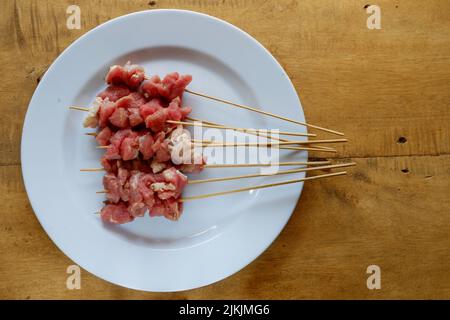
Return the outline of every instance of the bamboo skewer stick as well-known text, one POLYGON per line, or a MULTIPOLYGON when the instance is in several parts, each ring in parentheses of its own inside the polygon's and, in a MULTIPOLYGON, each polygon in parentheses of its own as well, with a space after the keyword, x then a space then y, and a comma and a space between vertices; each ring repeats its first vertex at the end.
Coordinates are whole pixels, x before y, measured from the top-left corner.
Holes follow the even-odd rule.
MULTIPOLYGON (((280 139, 273 137, 269 135, 262 135, 260 136, 266 137, 273 140, 276 140, 284 142, 292 142, 292 144, 300 144, 302 143, 298 143, 292 140, 280 139)), ((329 150, 335 151, 336 151, 335 149, 327 147, 321 146, 312 146, 319 149, 329 150)), ((85 135, 90 136, 96 137, 98 134, 94 132, 90 132, 92 133, 85 133, 85 135)), ((212 141, 210 141, 206 143, 212 143, 212 141)), ((259 134, 254 134, 257 135, 259 134)))
POLYGON ((216 123, 204 120, 199 120, 201 119, 193 118, 188 116, 184 119, 195 122, 201 122, 212 125, 221 126, 223 127, 225 125, 223 125, 216 123))
POLYGON ((225 104, 244 109, 262 114, 276 118, 282 120, 312 128, 334 134, 343 136, 344 134, 340 132, 333 130, 314 125, 302 122, 289 118, 265 111, 255 108, 240 104, 236 103, 230 101, 215 97, 200 93, 186 89, 185 88, 185 92, 205 98, 220 102, 225 104))
POLYGON ((219 182, 224 181, 244 179, 258 177, 270 176, 290 174, 295 173, 312 171, 319 170, 323 170, 339 168, 348 167, 356 165, 355 163, 347 163, 345 164, 339 164, 324 166, 312 167, 302 168, 290 170, 280 171, 276 173, 272 174, 250 174, 228 177, 216 178, 197 180, 189 180, 187 184, 196 184, 214 182, 219 182))
MULTIPOLYGON (((308 150, 313 151, 318 151, 318 152, 322 151, 337 152, 337 150, 333 148, 327 147, 322 146, 310 145, 311 149, 308 149, 308 150)), ((306 150, 305 148, 299 149, 294 147, 292 148, 286 147, 282 147, 279 149, 298 150, 306 150)), ((91 136, 97 136, 97 134, 95 133, 86 133, 86 135, 91 136)), ((106 149, 107 147, 108 146, 103 146, 99 149, 106 149)), ((287 140, 285 140, 285 142, 290 142, 287 140)), ((211 142, 208 143, 212 143, 212 140, 211 142)), ((206 146, 208 146, 207 144, 206 146)))
POLYGON ((241 143, 239 146, 239 143, 222 143, 224 142, 217 143, 213 141, 205 140, 200 140, 192 139, 192 142, 194 142, 194 145, 200 147, 197 143, 203 143, 202 147, 232 147, 236 146, 255 147, 264 147, 278 145, 305 144, 309 144, 309 148, 289 147, 281 147, 278 149, 303 150, 317 151, 328 152, 337 152, 337 150, 329 147, 319 146, 314 145, 314 143, 322 142, 327 143, 343 142, 347 142, 347 139, 321 140, 298 141, 282 139, 278 139, 273 137, 267 137, 271 139, 282 140, 282 142, 278 143, 269 142, 253 143, 241 143))
POLYGON ((80 169, 81 172, 98 172, 105 171, 105 169, 103 168, 86 168, 84 169, 80 169))
POLYGON ((192 139, 191 141, 198 144, 204 144, 208 146, 264 146, 287 145, 299 145, 319 143, 334 143, 347 142, 347 139, 339 139, 317 140, 297 141, 293 141, 269 142, 247 143, 234 143, 218 142, 203 140, 192 139))
MULTIPOLYGON (((183 121, 167 120, 167 123, 184 125, 187 126, 195 126, 208 128, 212 128, 232 130, 241 132, 254 134, 256 135, 260 135, 264 137, 270 137, 270 129, 258 129, 242 128, 227 126, 210 124, 203 121, 205 123, 187 122, 183 121), (267 132, 258 132, 261 130, 267 130, 267 132)), ((314 134, 304 133, 288 132, 280 131, 276 133, 281 135, 296 136, 301 136, 314 137, 318 135, 314 134)))
POLYGON ((248 187, 220 192, 201 195, 188 197, 178 200, 181 202, 185 202, 193 200, 203 199, 218 196, 225 195, 254 190, 284 185, 302 182, 305 181, 318 179, 331 177, 343 175, 347 174, 346 170, 342 172, 339 172, 309 177, 294 180, 290 180, 282 182, 261 185, 248 187))
POLYGON ((74 106, 69 106, 69 109, 74 110, 82 111, 87 112, 91 111, 89 110, 91 109, 82 107, 74 106))
POLYGON ((281 166, 286 166, 307 165, 324 165, 329 164, 332 162, 330 161, 315 161, 313 162, 280 162, 276 163, 258 164, 259 163, 253 164, 208 164, 204 165, 204 168, 226 168, 245 167, 260 167, 281 166))
MULTIPOLYGON (((229 168, 250 167, 259 167, 282 166, 293 166, 302 165, 311 166, 326 165, 331 163, 331 161, 308 161, 304 162, 282 162, 262 164, 257 163, 247 164, 208 164, 204 165, 204 168, 229 168)), ((103 168, 87 168, 79 170, 82 172, 101 172, 106 170, 103 168)))
POLYGON ((319 146, 312 144, 309 146, 311 147, 324 150, 328 150, 333 152, 337 152, 337 150, 333 148, 329 147, 321 146, 319 146))
MULTIPOLYGON (((311 151, 326 152, 330 152, 334 153, 338 151, 334 149, 323 149, 311 147, 286 147, 282 146, 284 147, 278 147, 277 149, 289 150, 304 151, 311 151)), ((108 145, 106 146, 98 146, 95 148, 100 149, 107 149, 111 146, 108 145)), ((211 146, 214 147, 234 147, 237 145, 232 145, 226 146, 228 145, 222 146, 223 145, 219 146, 211 146)), ((200 147, 209 147, 209 145, 205 145, 203 146, 197 146, 200 147)), ((258 146, 254 146, 252 147, 256 147, 258 146)))
MULTIPOLYGON (((200 180, 192 180, 188 181, 188 184, 195 184, 226 181, 258 177, 289 174, 307 171, 317 170, 322 169, 326 169, 346 167, 356 165, 353 163, 349 163, 347 164, 328 166, 321 168, 320 167, 304 168, 299 169, 282 171, 275 174, 253 174, 221 178, 216 178, 200 180)), ((312 180, 312 178, 329 177, 339 175, 346 173, 345 171, 341 172, 321 175, 294 180, 290 180, 286 182, 264 185, 265 186, 273 186, 282 185, 290 183, 295 183, 289 181, 294 181, 298 182, 308 180, 312 180)), ((260 189, 261 186, 257 186, 255 187, 251 187, 239 189, 236 190, 244 191, 249 190, 260 189)), ((221 192, 216 194, 219 195, 238 192, 239 191, 234 190, 230 191, 225 191, 225 193, 221 192)), ((104 194, 110 192, 107 190, 96 191, 97 194, 104 194)), ((193 197, 181 199, 181 201, 193 198, 193 197)), ((202 195, 197 197, 203 197, 202 195)))
MULTIPOLYGON (((198 119, 190 117, 187 117, 184 119, 195 122, 201 122, 210 125, 216 126, 220 127, 218 129, 226 128, 227 126, 220 124, 203 120, 198 119)), ((264 133, 256 132, 244 132, 250 135, 252 135, 264 137, 268 138, 272 140, 283 141, 289 141, 289 140, 281 138, 274 137, 270 135, 265 135, 264 133)), ((312 134, 308 134, 312 136, 316 136, 318 135, 312 134)))
MULTIPOLYGON (((328 152, 335 153, 338 151, 335 149, 329 148, 325 149, 316 147, 300 147, 280 146, 276 145, 276 149, 289 150, 303 151, 307 151, 328 152)), ((204 148, 211 147, 267 147, 267 145, 258 145, 260 146, 254 145, 255 146, 249 145, 249 146, 244 144, 242 145, 235 144, 227 145, 215 145, 217 146, 211 145, 206 144, 204 145, 197 145, 195 146, 204 148)))
MULTIPOLYGON (((317 149, 312 149, 310 150, 313 151, 317 151, 328 150, 331 152, 337 152, 337 150, 336 149, 322 146, 311 145, 309 146, 317 149), (322 149, 320 150, 316 150, 318 149, 322 149)), ((282 140, 282 142, 286 142, 286 144, 301 144, 305 143, 306 145, 306 142, 298 142, 290 140, 282 139, 277 139, 273 137, 271 137, 267 136, 271 139, 282 140)), ((97 133, 85 133, 85 135, 97 137, 97 133)), ((208 143, 213 143, 213 141, 203 141, 201 142, 208 143)), ((106 146, 102 146, 104 147, 100 149, 105 149, 108 147, 106 146)), ((296 149, 291 149, 294 150, 298 150, 296 149)))
MULTIPOLYGON (((246 132, 246 133, 251 135, 260 136, 268 138, 272 140, 282 141, 286 142, 291 140, 286 139, 274 137, 270 135, 266 135, 258 132, 246 132)), ((227 127, 227 126, 220 124, 208 121, 206 121, 190 117, 186 117, 186 120, 197 122, 202 122, 211 125, 222 127, 227 127)), ((337 151, 335 149, 323 146, 313 146, 316 147, 314 148, 337 151)), ((318 135, 312 134, 308 134, 312 136, 316 136, 318 135)))

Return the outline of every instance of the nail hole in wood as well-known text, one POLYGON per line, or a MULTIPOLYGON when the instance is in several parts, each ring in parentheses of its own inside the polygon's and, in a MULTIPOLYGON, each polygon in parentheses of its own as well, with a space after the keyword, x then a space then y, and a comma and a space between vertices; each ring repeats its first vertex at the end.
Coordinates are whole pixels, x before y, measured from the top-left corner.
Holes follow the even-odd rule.
POLYGON ((406 143, 407 141, 408 140, 404 137, 402 136, 398 138, 397 143, 402 144, 406 143))

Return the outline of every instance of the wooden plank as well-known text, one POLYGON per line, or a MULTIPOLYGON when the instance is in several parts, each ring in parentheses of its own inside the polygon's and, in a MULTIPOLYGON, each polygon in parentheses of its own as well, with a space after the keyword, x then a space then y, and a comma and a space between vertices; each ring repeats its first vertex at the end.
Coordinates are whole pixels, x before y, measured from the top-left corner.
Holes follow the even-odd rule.
POLYGON ((7 213, 2 215, 0 245, 4 254, 0 255, 0 278, 5 289, 0 292, 0 298, 175 298, 179 299, 218 298, 252 298, 259 299, 282 298, 290 299, 309 298, 450 298, 450 279, 447 275, 450 258, 448 254, 448 236, 450 224, 448 191, 450 187, 449 156, 423 156, 419 157, 388 157, 357 159, 357 166, 349 177, 307 182, 301 199, 290 222, 277 240, 262 256, 237 274, 216 284, 187 292, 169 294, 145 293, 121 288, 96 278, 87 272, 82 272, 82 289, 70 291, 65 286, 67 266, 73 263, 52 244, 41 228, 30 207, 22 183, 17 178, 20 174, 20 166, 2 166, 0 172, 0 192, 4 198, 0 203, 0 212, 7 213), (367 290, 365 269, 372 264, 380 265, 382 272, 382 290, 367 290), (409 173, 401 172, 408 167, 409 173))

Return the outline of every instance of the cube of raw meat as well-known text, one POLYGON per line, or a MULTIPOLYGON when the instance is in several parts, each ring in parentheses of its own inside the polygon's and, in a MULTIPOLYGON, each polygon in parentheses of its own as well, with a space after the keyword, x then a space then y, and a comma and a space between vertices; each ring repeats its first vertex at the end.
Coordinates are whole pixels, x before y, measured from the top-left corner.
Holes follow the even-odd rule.
POLYGON ((120 167, 122 168, 118 168, 118 172, 117 177, 121 186, 124 186, 126 183, 128 179, 129 175, 129 171, 127 169, 120 167))
POLYGON ((146 100, 140 93, 136 92, 133 92, 128 95, 123 97, 116 101, 116 107, 121 108, 129 109, 130 108, 139 108, 139 107, 147 102, 146 100))
POLYGON ((169 101, 173 100, 177 97, 181 97, 185 89, 189 84, 192 80, 192 76, 186 75, 181 76, 176 72, 166 75, 162 81, 158 76, 153 76, 147 80, 144 81, 141 86, 141 90, 143 94, 146 98, 157 98, 162 97, 169 101))
POLYGON ((176 97, 176 98, 172 100, 168 107, 166 108, 167 114, 167 119, 170 120, 179 121, 183 118, 183 114, 181 111, 180 105, 181 101, 179 97, 176 97))
POLYGON ((104 100, 108 99, 109 101, 114 102, 115 102, 121 98, 126 96, 130 94, 130 89, 125 86, 123 86, 109 85, 104 91, 97 95, 104 100))
POLYGON ((149 160, 154 155, 154 151, 152 147, 154 143, 154 140, 151 134, 147 133, 139 137, 139 151, 141 152, 143 160, 149 160))
POLYGON ((143 123, 144 123, 144 119, 141 117, 139 108, 130 108, 128 109, 129 117, 129 122, 131 127, 135 127, 143 123))
POLYGON ((145 203, 141 202, 130 203, 129 210, 130 214, 134 217, 143 217, 145 214, 147 210, 147 207, 145 203))
POLYGON ((106 196, 109 201, 113 203, 118 203, 121 197, 120 198, 120 193, 121 185, 119 180, 114 173, 107 173, 103 178, 103 185, 105 190, 107 190, 106 196))
POLYGON ((161 132, 155 136, 154 139, 153 149, 155 153, 155 160, 160 163, 168 161, 171 159, 171 153, 169 147, 169 141, 168 141, 164 139, 165 135, 163 132, 161 132))
POLYGON ((167 118, 167 114, 166 109, 161 109, 146 117, 145 120, 146 127, 150 129, 154 132, 159 132, 164 130, 166 123, 167 118))
POLYGON ((176 168, 172 167, 172 168, 167 169, 162 172, 162 175, 165 181, 174 185, 178 193, 181 194, 181 193, 185 187, 187 185, 188 181, 187 177, 178 170, 176 168))
POLYGON ((118 204, 108 204, 103 207, 101 211, 101 217, 103 221, 114 224, 122 224, 130 222, 134 220, 134 216, 131 216, 125 203, 122 202, 118 204))
POLYGON ((138 186, 141 195, 142 195, 144 203, 145 203, 150 210, 153 207, 155 199, 154 198, 154 193, 152 189, 151 188, 152 183, 156 182, 156 178, 154 175, 150 174, 145 174, 140 177, 140 180, 138 186))
POLYGON ((147 103, 140 106, 140 112, 141 116, 145 119, 148 116, 155 113, 157 111, 163 109, 163 104, 161 100, 157 98, 153 99, 152 99, 148 102, 147 103))
POLYGON ((122 144, 123 140, 131 134, 132 134, 132 130, 130 129, 121 129, 123 130, 119 130, 115 133, 114 133, 110 139, 111 144, 115 146, 116 148, 120 148, 121 144, 122 144))
POLYGON ((105 127, 97 134, 96 139, 99 145, 104 146, 108 145, 109 143, 109 139, 110 139, 112 135, 112 131, 109 127, 105 127))
POLYGON ((203 170, 206 163, 206 159, 203 155, 193 152, 192 155, 193 160, 192 163, 187 163, 181 164, 178 168, 181 172, 186 173, 199 173, 203 170))
POLYGON ((103 128, 108 125, 109 120, 110 116, 114 113, 115 109, 115 104, 108 99, 104 100, 103 100, 100 106, 99 111, 99 124, 100 128, 103 128))
POLYGON ((119 128, 125 128, 129 127, 128 111, 124 108, 116 108, 112 115, 109 118, 109 122, 115 126, 119 128))
POLYGON ((183 209, 182 202, 180 202, 176 199, 171 198, 164 201, 165 212, 164 213, 164 217, 170 220, 175 221, 179 220, 180 217, 183 209))
POLYGON ((152 208, 149 213, 150 217, 163 216, 164 216, 166 210, 165 209, 164 202, 158 198, 159 199, 155 199, 155 202, 152 208))
POLYGON ((140 89, 145 97, 149 99, 154 98, 161 97, 161 93, 160 92, 162 88, 162 85, 160 77, 156 75, 155 75, 144 81, 143 82, 140 89))
POLYGON ((133 137, 127 136, 122 142, 120 148, 120 153, 122 160, 126 161, 130 160, 135 159, 138 157, 139 153, 139 146, 138 137, 133 137))
POLYGON ((141 67, 137 65, 131 65, 129 61, 125 66, 115 65, 111 67, 108 73, 105 78, 105 80, 108 84, 121 85, 125 85, 132 89, 138 88, 144 79, 145 75, 145 70, 141 67))
POLYGON ((125 68, 127 72, 127 77, 126 82, 127 86, 133 89, 135 89, 139 87, 143 81, 145 77, 145 69, 137 65, 132 65, 128 62, 125 66, 125 68))
POLYGON ((182 120, 183 120, 192 112, 192 108, 188 106, 184 106, 180 108, 180 109, 182 116, 182 120))
POLYGON ((178 97, 182 98, 181 97, 184 92, 185 88, 189 85, 192 80, 192 76, 190 75, 183 75, 181 76, 176 72, 167 75, 162 81, 164 87, 168 89, 168 94, 169 95, 165 96, 168 100, 172 100, 178 97))
POLYGON ((153 159, 150 166, 152 170, 152 172, 156 174, 157 173, 162 172, 165 168, 166 170, 167 164, 163 162, 159 162, 155 159, 153 159))
POLYGON ((182 213, 182 203, 180 202, 176 199, 170 198, 172 199, 162 200, 156 200, 154 205, 151 211, 150 212, 150 216, 152 217, 159 216, 163 216, 168 219, 174 221, 178 220, 180 217, 182 213))
POLYGON ((105 82, 109 84, 111 84, 118 85, 123 84, 127 74, 126 70, 121 66, 119 65, 114 65, 110 67, 110 69, 105 78, 105 82))
POLYGON ((106 150, 105 154, 103 156, 104 159, 109 160, 121 160, 120 149, 115 146, 111 144, 110 144, 106 150))
POLYGON ((129 180, 129 201, 132 203, 138 202, 142 202, 143 198, 139 190, 139 182, 142 175, 142 173, 138 171, 132 171, 129 180))

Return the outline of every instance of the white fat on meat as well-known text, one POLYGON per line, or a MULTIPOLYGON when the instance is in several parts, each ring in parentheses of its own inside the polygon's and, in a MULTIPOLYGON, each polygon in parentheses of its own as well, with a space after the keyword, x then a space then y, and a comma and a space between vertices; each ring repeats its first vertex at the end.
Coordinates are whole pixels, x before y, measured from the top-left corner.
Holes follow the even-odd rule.
POLYGON ((170 170, 167 170, 162 173, 162 174, 165 180, 167 181, 174 180, 176 178, 176 174, 181 174, 178 170, 174 171, 177 173, 174 173, 174 172, 170 170))
POLYGON ((100 108, 100 106, 104 101, 101 97, 97 97, 94 101, 92 105, 89 109, 89 110, 88 114, 84 120, 83 125, 84 127, 95 128, 97 127, 98 123, 98 112, 100 108))
POLYGON ((130 189, 132 189, 136 190, 138 188, 139 180, 142 174, 142 173, 138 172, 140 173, 132 174, 132 175, 130 179, 129 178, 130 189))
POLYGON ((161 162, 156 161, 156 159, 153 159, 150 165, 151 168, 153 173, 156 173, 154 174, 161 172, 166 168, 166 164, 161 162))
POLYGON ((168 191, 172 191, 176 190, 176 186, 171 183, 157 182, 150 185, 153 191, 157 192, 168 191))
POLYGON ((127 61, 127 63, 123 66, 124 70, 126 70, 128 72, 140 66, 133 64, 132 66, 131 61, 127 61))

